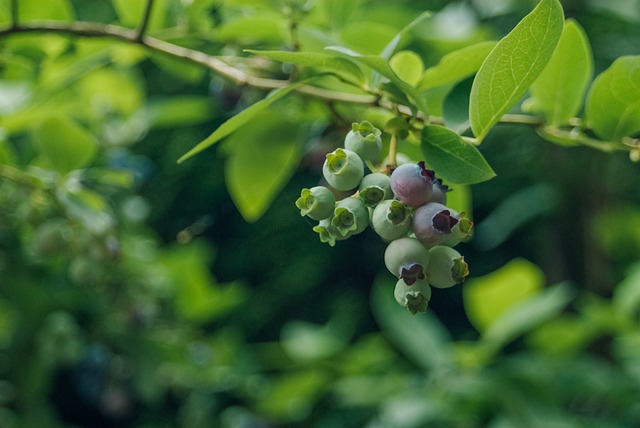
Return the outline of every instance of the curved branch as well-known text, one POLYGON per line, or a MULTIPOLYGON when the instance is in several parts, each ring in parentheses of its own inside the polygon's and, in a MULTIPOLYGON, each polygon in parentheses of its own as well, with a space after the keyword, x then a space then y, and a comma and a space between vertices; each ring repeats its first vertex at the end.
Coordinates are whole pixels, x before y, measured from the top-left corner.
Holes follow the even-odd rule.
MULTIPOLYGON (((127 43, 137 44, 146 48, 175 58, 192 62, 201 65, 230 80, 238 85, 244 85, 264 89, 278 89, 288 86, 292 83, 288 80, 266 78, 253 75, 236 68, 216 57, 197 50, 174 44, 155 37, 144 35, 150 16, 153 0, 148 1, 143 20, 139 28, 135 30, 116 25, 82 21, 68 22, 47 20, 43 21, 32 21, 28 23, 19 23, 17 13, 17 0, 12 0, 12 23, 8 26, 0 27, 0 38, 8 37, 15 34, 28 33, 51 33, 66 34, 78 37, 101 38, 108 38, 127 43)), ((329 90, 315 86, 307 85, 301 85, 296 91, 316 98, 357 104, 378 105, 397 108, 402 114, 413 115, 412 110, 406 106, 390 106, 376 95, 362 94, 354 94, 329 90)), ((500 123, 517 123, 538 126, 542 125, 543 121, 535 116, 508 114, 501 118, 500 123)), ((442 118, 432 116, 420 118, 431 123, 443 123, 442 118)), ((573 123, 578 124, 580 119, 574 118, 573 123)))
MULTIPOLYGON (((245 85, 265 89, 276 89, 288 86, 291 82, 287 80, 265 78, 252 75, 233 67, 216 57, 196 50, 181 46, 150 36, 141 37, 138 31, 114 25, 82 21, 69 22, 55 21, 33 21, 33 22, 0 28, 0 38, 23 33, 49 33, 66 34, 80 37, 103 38, 108 38, 124 42, 137 44, 158 52, 180 59, 196 63, 206 67, 240 85, 245 85)), ((362 104, 375 104, 377 100, 376 96, 368 95, 352 94, 328 90, 308 85, 298 87, 298 92, 319 98, 331 100, 362 104)))

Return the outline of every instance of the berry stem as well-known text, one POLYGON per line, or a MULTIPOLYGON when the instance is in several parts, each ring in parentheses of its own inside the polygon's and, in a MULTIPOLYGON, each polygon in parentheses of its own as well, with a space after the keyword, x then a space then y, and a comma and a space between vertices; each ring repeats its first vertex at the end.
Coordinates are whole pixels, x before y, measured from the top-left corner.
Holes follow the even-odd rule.
POLYGON ((389 155, 388 154, 389 159, 387 167, 388 170, 394 170, 397 165, 397 137, 395 133, 392 133, 390 138, 389 155))

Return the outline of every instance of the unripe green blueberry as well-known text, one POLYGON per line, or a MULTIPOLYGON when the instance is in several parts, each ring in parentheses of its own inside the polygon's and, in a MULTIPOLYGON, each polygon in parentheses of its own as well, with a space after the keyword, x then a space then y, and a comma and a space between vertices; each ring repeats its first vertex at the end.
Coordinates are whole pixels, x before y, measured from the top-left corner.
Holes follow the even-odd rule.
POLYGON ((420 312, 426 312, 427 307, 431 297, 432 292, 431 288, 426 280, 418 280, 412 285, 407 285, 402 279, 397 281, 394 291, 394 296, 398 304, 408 309, 413 314, 420 312))
POLYGON ((374 207, 383 200, 393 198, 393 194, 390 187, 390 178, 386 174, 378 173, 370 173, 372 174, 365 175, 360 184, 359 189, 359 196, 365 203, 369 207, 374 207))
POLYGON ((364 175, 364 164, 360 157, 355 152, 345 149, 339 148, 327 154, 323 167, 323 175, 326 181, 333 187, 338 190, 351 190, 358 186, 364 175))
POLYGON ((366 120, 360 123, 353 123, 351 131, 349 131, 345 138, 344 145, 345 148, 356 153, 365 161, 373 161, 377 160, 381 153, 382 149, 381 131, 366 120))
POLYGON ((328 243, 331 247, 335 246, 336 242, 339 241, 344 240, 351 236, 351 232, 345 235, 340 234, 336 228, 331 225, 331 218, 327 218, 320 221, 312 230, 319 234, 320 241, 323 243, 328 243))
POLYGON ((421 242, 414 238, 405 237, 394 240, 387 246, 384 256, 385 264, 389 271, 408 285, 414 284, 417 280, 426 278, 425 271, 428 261, 429 255, 428 251, 421 242))
POLYGON ((354 197, 349 197, 337 202, 331 220, 331 224, 338 232, 341 236, 354 235, 360 233, 365 230, 369 223, 370 219, 369 212, 362 199, 354 197))
POLYGON ((391 241, 403 237, 409 232, 411 225, 411 209, 398 200, 386 200, 379 203, 373 211, 371 223, 374 230, 381 238, 387 241, 391 241))
POLYGON ((295 204, 300 210, 302 216, 306 216, 319 221, 331 216, 335 207, 335 198, 329 189, 323 186, 317 186, 310 189, 306 188, 302 189, 300 197, 296 200, 295 204))
POLYGON ((412 207, 418 207, 427 203, 431 198, 433 191, 433 182, 435 178, 435 173, 431 170, 425 169, 425 163, 422 161, 417 164, 403 164, 397 167, 391 175, 390 180, 391 188, 396 198, 406 204, 412 207))
POLYGON ((440 288, 447 288, 463 282, 469 273, 468 264, 464 261, 464 257, 457 251, 451 247, 438 245, 429 250, 429 258, 426 270, 427 278, 429 282, 433 287, 440 288))
POLYGON ((472 235, 473 222, 465 216, 465 212, 458 214, 451 210, 453 217, 458 219, 458 223, 453 226, 451 230, 451 234, 440 244, 452 247, 457 245, 461 242, 467 241, 472 235))
POLYGON ((412 229, 416 237, 424 244, 430 246, 438 245, 445 241, 451 234, 451 230, 459 221, 452 215, 452 211, 445 206, 436 202, 432 202, 419 207, 414 214, 412 224, 412 229))

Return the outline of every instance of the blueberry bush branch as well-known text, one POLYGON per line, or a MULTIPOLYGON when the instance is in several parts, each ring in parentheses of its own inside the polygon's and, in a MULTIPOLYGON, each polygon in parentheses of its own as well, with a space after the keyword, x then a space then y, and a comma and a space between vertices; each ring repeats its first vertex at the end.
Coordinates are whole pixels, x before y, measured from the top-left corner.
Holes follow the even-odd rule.
MULTIPOLYGON (((264 89, 276 89, 288 86, 291 81, 263 77, 252 74, 233 66, 215 56, 193 49, 181 46, 146 34, 154 0, 146 2, 143 17, 136 31, 116 25, 77 21, 73 22, 51 21, 18 22, 17 0, 12 0, 11 14, 12 18, 10 25, 0 29, 0 39, 16 34, 31 33, 54 33, 67 34, 79 37, 108 38, 141 45, 148 49, 176 58, 198 64, 211 70, 238 85, 264 89)), ((399 101, 381 97, 377 90, 360 87, 365 93, 356 93, 337 91, 310 85, 301 85, 296 88, 296 92, 323 100, 368 105, 380 105, 386 108, 396 108, 402 113, 410 116, 414 115, 427 123, 445 124, 441 117, 426 114, 421 111, 417 111, 399 101)), ((605 151, 618 150, 635 150, 636 143, 624 144, 603 140, 602 144, 598 143, 599 139, 582 138, 577 132, 559 132, 564 140, 575 145, 584 145, 605 151)), ((545 125, 544 119, 536 115, 503 113, 494 115, 496 122, 525 124, 538 127, 545 125)), ((579 117, 572 117, 567 124, 583 129, 584 123, 579 117)), ((521 82, 516 82, 519 91, 526 90, 528 84, 521 82)), ((291 12, 291 23, 298 22, 299 17, 291 12)), ((553 142, 553 133, 549 129, 541 135, 548 135, 553 142)), ((297 28, 293 25, 291 34, 297 33, 297 28)), ((477 108, 471 111, 481 111, 477 108)), ((487 104, 488 100, 480 103, 487 104)))
POLYGON ((150 20, 151 14, 153 8, 154 0, 147 0, 145 7, 144 13, 140 24, 137 31, 137 36, 136 38, 138 42, 142 41, 145 35, 150 20))

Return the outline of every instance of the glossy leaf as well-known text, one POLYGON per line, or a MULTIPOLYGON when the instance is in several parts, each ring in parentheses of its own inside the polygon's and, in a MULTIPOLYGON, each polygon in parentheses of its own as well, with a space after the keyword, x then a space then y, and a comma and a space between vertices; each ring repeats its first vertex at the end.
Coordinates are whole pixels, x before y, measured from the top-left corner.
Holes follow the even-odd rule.
POLYGON ((444 55, 436 65, 425 70, 418 85, 418 90, 426 90, 456 82, 464 79, 476 73, 497 42, 493 41, 485 41, 462 48, 444 55))
POLYGON ((630 136, 640 131, 640 56, 625 56, 618 59, 606 70, 599 75, 594 81, 587 97, 586 112, 588 123, 599 137, 612 140, 618 140, 625 136, 630 136))
POLYGON ((446 181, 458 184, 471 184, 485 181, 495 176, 494 172, 476 147, 467 142, 458 134, 444 127, 432 125, 425 127, 422 131, 421 146, 422 152, 428 162, 438 175, 446 181))
POLYGON ((38 125, 33 132, 33 138, 36 145, 41 154, 50 167, 61 173, 66 173, 72 170, 82 168, 88 165, 92 161, 96 154, 97 150, 97 143, 92 135, 86 130, 67 118, 49 118, 38 125))
POLYGON ((256 115, 269 107, 276 101, 282 98, 304 84, 308 82, 309 78, 280 89, 274 91, 265 98, 252 105, 226 121, 215 130, 212 134, 189 151, 184 155, 178 159, 178 163, 183 162, 194 155, 202 151, 223 139, 239 129, 249 122, 256 115))
POLYGON ((461 134, 468 130, 470 126, 469 115, 469 96, 473 80, 470 78, 459 83, 448 93, 443 102, 442 107, 442 117, 446 127, 456 132, 461 134))
POLYGON ((494 272, 481 277, 471 278, 466 281, 463 288, 463 297, 466 314, 476 329, 484 333, 494 322, 516 305, 538 293, 544 285, 545 278, 541 270, 535 265, 523 259, 514 259, 494 272))
POLYGON ((327 49, 341 53, 367 66, 389 80, 394 85, 399 88, 402 92, 408 96, 416 107, 425 114, 428 114, 428 108, 426 102, 421 94, 413 87, 398 77, 386 60, 379 56, 373 55, 364 55, 349 49, 340 47, 328 47, 327 49))
POLYGON ((481 141, 502 116, 521 99, 529 87, 543 70, 550 59, 561 35, 564 21, 562 7, 557 0, 542 0, 511 32, 500 41, 486 58, 475 77, 470 97, 470 115, 471 127, 476 138, 481 141))
POLYGON ((568 123, 569 119, 577 115, 582 104, 587 86, 592 76, 593 70, 593 62, 591 50, 588 40, 582 28, 573 20, 567 20, 561 37, 557 47, 551 59, 543 71, 530 88, 531 95, 532 109, 543 112, 547 122, 552 125, 563 125, 568 123))
POLYGON ((424 65, 419 55, 412 51, 400 51, 393 56, 390 60, 389 63, 392 69, 400 79, 413 86, 418 82, 424 69, 424 65))
POLYGON ((269 207, 274 199, 291 176, 297 167, 303 141, 301 139, 300 124, 293 120, 280 118, 283 114, 281 110, 277 113, 267 112, 254 119, 250 126, 243 127, 225 142, 225 148, 228 153, 228 157, 225 163, 225 180, 227 188, 236 206, 246 221, 252 222, 258 220, 269 207))
POLYGON ((532 297, 523 301, 519 304, 514 306, 508 311, 489 326, 485 332, 482 339, 495 348, 499 348, 507 344, 518 337, 530 331, 534 328, 541 324, 557 317, 573 298, 574 294, 568 284, 562 283, 544 290, 532 297))
POLYGON ((364 79, 361 69, 349 60, 329 54, 324 53, 308 52, 276 51, 264 51, 247 49, 246 52, 280 61, 304 66, 317 68, 326 71, 334 72, 357 82, 362 82, 364 79))

